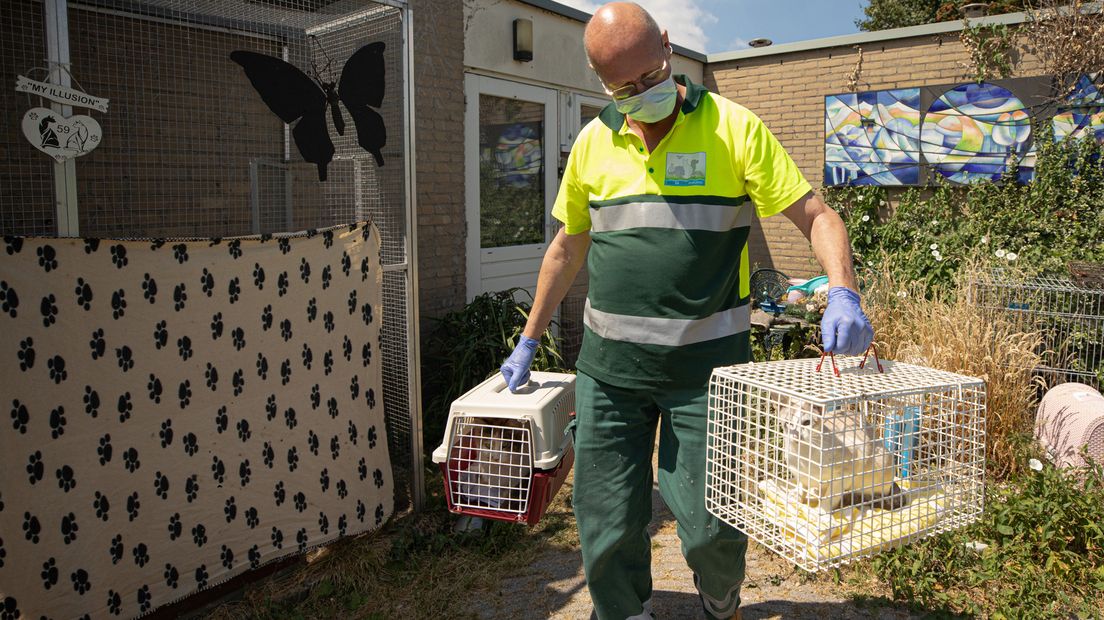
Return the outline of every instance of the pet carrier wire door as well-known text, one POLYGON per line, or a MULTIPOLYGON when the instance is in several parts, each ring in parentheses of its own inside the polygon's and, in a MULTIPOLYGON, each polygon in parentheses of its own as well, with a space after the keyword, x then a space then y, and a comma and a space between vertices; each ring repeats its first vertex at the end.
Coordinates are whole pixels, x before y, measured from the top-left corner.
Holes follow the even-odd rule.
POLYGON ((414 177, 413 15, 406 0, 6 0, 0 4, 0 82, 15 85, 18 74, 74 88, 111 101, 106 113, 53 102, 28 102, 28 95, 7 87, 0 94, 4 109, 24 112, 31 105, 45 105, 58 115, 89 114, 103 126, 103 141, 90 154, 59 164, 34 148, 14 122, 0 133, 0 148, 8 155, 0 160, 0 235, 187 238, 294 232, 370 220, 381 230, 380 258, 384 274, 383 337, 376 355, 382 355, 388 440, 396 478, 396 506, 420 506, 424 492, 419 406, 417 274, 414 177), (285 124, 266 104, 231 55, 238 50, 273 57, 327 81, 338 80, 349 59, 363 46, 383 43, 384 97, 375 109, 387 130, 383 167, 360 144, 346 101, 341 111, 348 127, 339 135, 331 107, 318 129, 328 131, 334 150, 327 181, 319 182, 315 164, 304 161, 295 139, 299 124, 285 124))
POLYGON ((574 461, 573 442, 568 426, 574 411, 574 375, 533 371, 529 387, 511 394, 502 375, 497 374, 458 398, 451 406, 443 443, 433 452, 433 459, 441 468, 450 512, 533 525, 539 520, 569 472, 574 461))
POLYGON ((713 514, 807 571, 818 571, 870 555, 882 549, 976 521, 983 509, 985 454, 985 384, 978 379, 893 361, 863 364, 858 357, 839 358, 839 374, 811 359, 746 364, 715 369, 709 386, 706 507, 713 514))

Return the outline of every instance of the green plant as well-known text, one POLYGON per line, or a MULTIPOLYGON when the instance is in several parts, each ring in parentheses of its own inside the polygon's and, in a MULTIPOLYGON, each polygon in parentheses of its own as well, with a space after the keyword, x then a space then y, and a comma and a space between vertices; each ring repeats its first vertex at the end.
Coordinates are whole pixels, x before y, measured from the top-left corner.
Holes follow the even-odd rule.
POLYGON ((964 20, 964 26, 960 34, 960 40, 970 56, 970 62, 964 66, 973 72, 973 79, 979 83, 998 77, 1007 78, 1012 74, 1015 45, 1015 36, 1006 24, 970 24, 968 20, 964 20))
POLYGON ((824 189, 828 203, 841 212, 850 237, 861 276, 871 277, 889 267, 900 281, 919 282, 933 292, 953 287, 956 273, 973 258, 981 258, 984 267, 1017 267, 1026 274, 1064 273, 1069 260, 1104 261, 1104 168, 1104 145, 1091 139, 1053 141, 1049 124, 1042 124, 1035 136, 1037 155, 1032 183, 1016 183, 1017 168, 1012 168, 1002 181, 961 186, 939 181, 932 187, 899 189, 867 186, 824 189))
MULTIPOLYGON (((1025 468, 1022 473, 1002 485, 990 485, 986 511, 976 524, 883 553, 872 560, 871 567, 892 589, 895 597, 925 608, 938 607, 993 618, 1031 617, 1042 618, 1098 617, 1104 607, 1104 466, 1093 464, 1083 470, 1065 471, 1044 465, 1039 471, 1025 468)), ((1023 461, 1029 440, 1019 442, 1023 461)))
MULTIPOLYGON (((441 441, 450 404, 468 390, 498 371, 500 365, 512 351, 528 319, 529 303, 516 301, 517 297, 530 295, 524 289, 514 288, 505 291, 481 294, 460 310, 445 315, 437 320, 424 345, 423 378, 423 428, 424 446, 435 446, 441 441)), ((532 366, 533 370, 564 370, 562 357, 550 330, 544 330, 532 366)))

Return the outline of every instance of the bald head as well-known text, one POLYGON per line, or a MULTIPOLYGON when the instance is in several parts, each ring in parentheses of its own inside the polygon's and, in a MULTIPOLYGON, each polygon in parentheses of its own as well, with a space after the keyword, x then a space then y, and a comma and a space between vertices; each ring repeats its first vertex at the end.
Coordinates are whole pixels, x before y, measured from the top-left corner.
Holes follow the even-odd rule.
POLYGON ((618 57, 659 54, 663 50, 662 38, 664 34, 650 14, 637 4, 630 2, 611 2, 599 8, 586 26, 584 37, 585 50, 592 66, 600 72, 618 57))

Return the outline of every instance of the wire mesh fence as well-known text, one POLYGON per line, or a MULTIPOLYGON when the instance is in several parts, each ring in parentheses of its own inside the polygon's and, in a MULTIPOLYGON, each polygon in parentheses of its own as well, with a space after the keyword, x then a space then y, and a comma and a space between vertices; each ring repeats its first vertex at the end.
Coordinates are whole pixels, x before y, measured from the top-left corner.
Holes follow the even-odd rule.
POLYGON ((975 279, 970 283, 969 294, 971 302, 982 307, 1000 311, 1026 330, 1040 331, 1043 336, 1043 344, 1040 351, 1043 363, 1035 370, 1050 382, 1075 381, 1100 387, 1104 378, 1104 288, 1092 288, 1078 284, 1067 278, 1047 276, 1024 279, 1001 273, 991 273, 975 279))
POLYGON ((163 238, 217 237, 297 231, 371 219, 382 232, 381 262, 384 268, 384 331, 380 345, 384 361, 384 399, 400 508, 410 502, 415 471, 412 437, 417 407, 412 397, 412 287, 408 177, 408 92, 407 15, 404 2, 360 0, 11 0, 0 3, 0 80, 12 85, 19 75, 70 87, 110 101, 106 112, 73 108, 5 88, 0 97, 10 121, 0 133, 0 235, 163 238), (382 43, 382 102, 370 112, 380 116, 386 138, 377 155, 363 147, 356 110, 326 102, 322 125, 305 128, 305 119, 292 127, 275 114, 231 52, 252 52, 284 61, 302 73, 304 82, 284 82, 282 89, 323 99, 326 84, 338 84, 353 53, 372 43, 382 43), (63 117, 77 113, 93 117, 102 128, 103 140, 86 155, 57 164, 20 133, 20 116, 36 105, 63 117), (320 167, 301 156, 299 132, 308 130, 333 144, 332 158, 320 183, 320 167))
POLYGON ((756 363, 716 369, 710 382, 707 458, 706 502, 707 510, 808 572, 826 569, 935 533, 960 527, 977 519, 984 508, 984 436, 985 385, 980 380, 902 363, 884 361, 880 373, 872 362, 862 368, 858 357, 841 359, 839 377, 826 367, 818 372, 816 359, 756 363))

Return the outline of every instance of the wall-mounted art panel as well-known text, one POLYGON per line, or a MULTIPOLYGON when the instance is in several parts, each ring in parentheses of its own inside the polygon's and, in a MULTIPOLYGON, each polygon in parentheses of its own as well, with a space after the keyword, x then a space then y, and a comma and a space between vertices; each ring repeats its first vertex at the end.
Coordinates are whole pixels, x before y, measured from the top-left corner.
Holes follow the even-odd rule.
POLYGON ((1104 81, 1104 71, 1088 76, 1081 76, 1075 88, 1066 99, 1065 105, 1059 107, 1052 121, 1055 141, 1061 141, 1069 137, 1080 138, 1086 135, 1092 135, 1100 143, 1104 143, 1104 81))
POLYGON ((999 180, 1014 161, 1019 162, 1019 179, 1027 182, 1033 175, 1035 155, 1031 142, 1031 118, 1023 101, 1006 88, 988 83, 968 83, 956 86, 940 95, 929 107, 923 119, 921 134, 921 150, 925 159, 935 171, 953 182, 964 184, 999 180))
POLYGON ((909 88, 834 95, 825 98, 825 183, 831 185, 914 185, 919 182, 920 168, 920 92, 919 88, 909 88))

